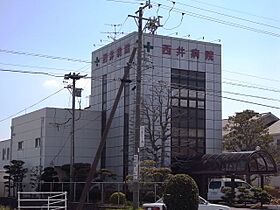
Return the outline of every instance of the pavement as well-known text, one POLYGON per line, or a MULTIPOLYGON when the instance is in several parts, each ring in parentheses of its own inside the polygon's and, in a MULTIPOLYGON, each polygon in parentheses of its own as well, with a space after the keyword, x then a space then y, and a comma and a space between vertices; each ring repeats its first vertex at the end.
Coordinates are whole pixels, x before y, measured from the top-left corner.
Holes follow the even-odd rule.
MULTIPOLYGON (((268 207, 264 209, 266 210, 280 210, 280 205, 264 205, 264 207, 268 207)), ((249 208, 236 208, 232 207, 229 209, 234 210, 252 210, 252 209, 248 207, 249 208)), ((259 209, 254 209, 257 210, 259 209)))

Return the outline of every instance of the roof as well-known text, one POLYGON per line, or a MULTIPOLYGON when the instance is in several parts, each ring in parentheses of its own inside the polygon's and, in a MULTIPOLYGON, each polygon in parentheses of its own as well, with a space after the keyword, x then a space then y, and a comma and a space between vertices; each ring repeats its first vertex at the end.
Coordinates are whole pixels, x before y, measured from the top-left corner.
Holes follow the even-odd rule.
POLYGON ((268 130, 269 128, 269 132, 271 135, 276 134, 280 134, 280 120, 279 120, 273 124, 270 126, 269 126, 268 130))
POLYGON ((273 174, 277 173, 277 167, 275 162, 273 158, 266 152, 262 150, 254 150, 256 151, 234 152, 228 152, 217 154, 206 154, 201 157, 192 160, 184 159, 178 159, 174 161, 172 170, 176 172, 195 174, 216 175, 229 175, 233 174, 237 175, 252 174, 273 174))

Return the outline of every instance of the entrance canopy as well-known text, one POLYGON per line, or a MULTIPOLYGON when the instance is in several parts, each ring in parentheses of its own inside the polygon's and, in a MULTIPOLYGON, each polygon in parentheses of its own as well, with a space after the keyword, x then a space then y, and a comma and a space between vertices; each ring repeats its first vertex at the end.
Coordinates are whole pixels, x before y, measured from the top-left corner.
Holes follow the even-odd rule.
POLYGON ((273 158, 266 152, 262 150, 255 150, 257 151, 235 152, 227 152, 219 154, 206 154, 201 157, 196 159, 192 161, 188 159, 181 158, 174 161, 174 169, 180 172, 192 174, 211 175, 229 175, 236 174, 234 175, 255 174, 275 174, 277 171, 277 167, 275 162, 273 158))

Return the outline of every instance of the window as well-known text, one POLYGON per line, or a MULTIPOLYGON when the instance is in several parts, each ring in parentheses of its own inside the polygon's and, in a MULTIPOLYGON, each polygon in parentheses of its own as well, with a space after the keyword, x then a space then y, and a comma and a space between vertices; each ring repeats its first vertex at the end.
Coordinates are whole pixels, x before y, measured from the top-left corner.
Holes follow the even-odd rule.
POLYGON ((279 147, 280 143, 280 139, 277 139, 277 144, 279 147))
POLYGON ((9 160, 10 155, 10 151, 8 147, 7 149, 7 153, 5 154, 7 154, 7 158, 5 159, 9 160))
POLYGON ((196 107, 196 101, 194 100, 189 100, 189 107, 194 108, 196 107))
POLYGON ((212 181, 211 183, 210 181, 209 188, 210 189, 219 189, 221 186, 221 181, 212 181))
POLYGON ((184 99, 181 99, 180 101, 180 105, 183 107, 188 107, 188 101, 184 99))
POLYGON ((5 160, 6 154, 6 149, 4 147, 2 150, 2 160, 5 160))
POLYGON ((19 141, 21 142, 18 142, 18 150, 23 150, 23 141, 19 141))
POLYGON ((36 138, 35 141, 35 148, 39 148, 41 145, 41 139, 40 138, 36 138))
POLYGON ((204 109, 204 101, 198 101, 198 103, 197 107, 200 109, 204 109))

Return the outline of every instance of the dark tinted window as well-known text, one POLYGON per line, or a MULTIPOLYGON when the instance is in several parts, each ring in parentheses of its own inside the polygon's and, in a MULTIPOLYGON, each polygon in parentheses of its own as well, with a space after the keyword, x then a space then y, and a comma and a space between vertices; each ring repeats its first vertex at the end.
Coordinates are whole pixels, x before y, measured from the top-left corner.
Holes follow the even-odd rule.
POLYGON ((212 189, 219 189, 221 186, 221 181, 211 181, 209 185, 209 188, 212 189))

